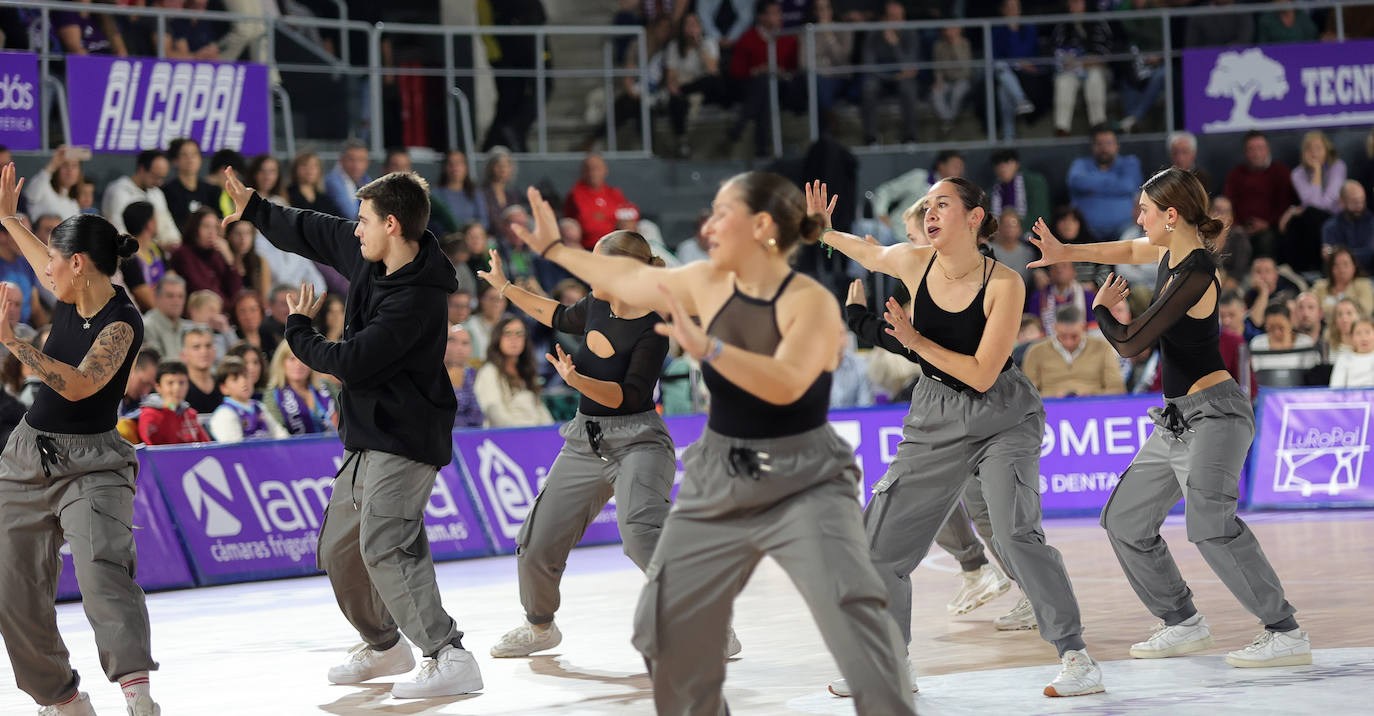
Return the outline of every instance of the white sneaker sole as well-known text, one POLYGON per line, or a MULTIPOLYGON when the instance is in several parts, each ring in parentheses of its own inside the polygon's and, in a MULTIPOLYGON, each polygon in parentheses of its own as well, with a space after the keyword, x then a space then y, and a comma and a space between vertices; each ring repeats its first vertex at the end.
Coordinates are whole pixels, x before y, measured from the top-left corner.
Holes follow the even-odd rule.
POLYGON ((1228 654, 1225 661, 1234 667, 1245 668, 1260 668, 1294 666, 1308 665, 1312 664, 1312 654, 1308 653, 1290 655, 1262 661, 1255 661, 1245 660, 1228 654))
POLYGON ((560 632, 552 642, 538 645, 528 649, 503 649, 498 645, 492 647, 489 653, 494 658, 517 658, 529 656, 539 652, 555 648, 561 644, 561 634, 560 632))
POLYGON ((1038 622, 1033 619, 1028 622, 1019 622, 1012 624, 995 624, 995 629, 999 631, 1017 631, 1034 630, 1038 628, 1038 622))
POLYGON ((971 600, 958 604, 947 604, 947 611, 952 616, 959 616, 970 612, 982 606, 1007 593, 1011 588, 1010 580, 1004 579, 998 583, 974 596, 971 600))
POLYGON ((1048 697, 1069 697, 1090 695, 1105 692, 1105 687, 1100 683, 1080 691, 1061 693, 1052 685, 1044 687, 1044 695, 1048 697))
MULTIPOLYGON (((827 690, 834 696, 842 698, 851 698, 853 693, 847 692, 842 693, 836 690, 833 685, 828 685, 827 690)), ((918 693, 919 691, 918 687, 913 686, 912 693, 918 693)))
POLYGON ((385 670, 368 675, 362 678, 353 679, 355 678, 327 676, 328 682, 338 685, 350 685, 359 684, 379 678, 407 674, 415 668, 416 663, 412 654, 412 657, 408 666, 397 666, 390 670, 385 670))
POLYGON ((1165 658, 1179 656, 1211 648, 1214 644, 1213 636, 1208 634, 1205 638, 1199 639, 1174 645, 1165 649, 1155 650, 1138 649, 1133 646, 1128 650, 1131 657, 1141 659, 1148 659, 1165 658))
POLYGON ((406 693, 405 684, 397 684, 393 686, 392 697, 399 699, 414 699, 433 698, 462 695, 481 691, 485 686, 479 674, 459 682, 450 688, 421 692, 406 693))

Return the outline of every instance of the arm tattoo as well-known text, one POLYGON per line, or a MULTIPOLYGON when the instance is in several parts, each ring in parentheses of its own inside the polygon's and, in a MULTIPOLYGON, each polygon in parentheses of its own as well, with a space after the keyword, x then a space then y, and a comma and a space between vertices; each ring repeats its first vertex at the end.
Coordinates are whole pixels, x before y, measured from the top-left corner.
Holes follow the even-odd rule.
POLYGON ((117 322, 106 326, 97 337, 80 366, 74 367, 43 353, 28 343, 19 341, 10 347, 18 359, 33 370, 48 386, 68 400, 78 400, 68 395, 67 390, 75 390, 83 383, 88 383, 91 390, 80 398, 88 397, 103 388, 122 364, 132 343, 133 330, 127 323, 117 322))
POLYGON ((41 352, 31 344, 23 341, 17 341, 10 348, 18 360, 31 369, 51 388, 60 394, 67 389, 67 379, 62 370, 70 371, 71 367, 41 352))

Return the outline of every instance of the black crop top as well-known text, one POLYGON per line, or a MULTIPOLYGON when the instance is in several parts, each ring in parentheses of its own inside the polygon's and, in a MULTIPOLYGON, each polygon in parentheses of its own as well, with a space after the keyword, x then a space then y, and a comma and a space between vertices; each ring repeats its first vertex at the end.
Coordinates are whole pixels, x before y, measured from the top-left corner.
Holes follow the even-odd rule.
POLYGON ((572 358, 578 372, 589 378, 619 384, 622 392, 621 405, 615 409, 604 406, 583 395, 578 410, 588 416, 628 415, 654 409, 653 390, 661 373, 668 350, 668 339, 656 332, 654 326, 663 320, 657 313, 651 312, 639 318, 624 320, 613 315, 609 303, 588 295, 570 307, 559 305, 554 311, 550 324, 556 330, 571 334, 588 336, 597 332, 607 339, 612 350, 611 357, 602 358, 592 351, 587 340, 572 358))
POLYGON ((123 397, 131 368, 143 341, 144 328, 141 315, 124 290, 116 286, 114 295, 89 321, 89 328, 84 327, 86 321, 79 316, 74 304, 57 302, 53 315, 51 332, 42 353, 74 367, 79 366, 101 331, 111 323, 122 322, 131 326, 134 338, 118 370, 100 390, 84 399, 73 402, 64 398, 45 383, 40 385, 26 419, 33 428, 50 433, 93 434, 107 432, 116 426, 119 404, 123 397))
MULTIPOLYGON (((832 371, 823 371, 799 399, 788 405, 776 405, 763 400, 725 378, 707 362, 702 367, 703 378, 711 394, 708 424, 711 429, 725 436, 744 439, 777 437, 798 434, 825 424, 828 418, 832 371)), ((711 321, 706 332, 725 343, 753 353, 773 355, 782 338, 776 319, 776 302, 796 273, 789 273, 770 300, 762 300, 744 295, 737 288, 711 321)))
POLYGON ((1108 309, 1097 305, 1094 314, 1104 337, 1125 357, 1134 356, 1160 342, 1163 393, 1167 397, 1183 396, 1197 380, 1208 374, 1226 369, 1220 351, 1218 310, 1215 305, 1207 317, 1199 319, 1186 314, 1203 297, 1210 287, 1217 283, 1217 267, 1211 255, 1205 249, 1196 249, 1174 267, 1169 269, 1170 255, 1167 251, 1159 263, 1155 293, 1147 310, 1128 325, 1123 325, 1113 317, 1108 309))
MULTIPOLYGON (((933 254, 917 288, 911 311, 912 326, 922 335, 948 350, 965 355, 972 356, 976 354, 987 324, 987 319, 983 309, 987 285, 996 266, 996 261, 985 257, 986 268, 983 273, 979 291, 967 307, 957 312, 946 311, 934 302, 927 288, 926 280, 938 254, 933 254)), ((962 392, 977 392, 961 381, 938 368, 917 354, 917 362, 921 365, 924 376, 936 380, 962 392)), ((1001 371, 1009 370, 1014 364, 1009 356, 1001 371)))

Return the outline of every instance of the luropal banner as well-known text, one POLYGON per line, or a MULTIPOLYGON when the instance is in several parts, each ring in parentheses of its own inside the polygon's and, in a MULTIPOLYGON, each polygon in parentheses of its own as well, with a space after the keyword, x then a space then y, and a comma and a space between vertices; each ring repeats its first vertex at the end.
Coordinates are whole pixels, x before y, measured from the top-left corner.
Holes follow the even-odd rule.
POLYGON ((15 150, 35 150, 40 148, 41 141, 40 120, 40 80, 37 54, 25 52, 0 52, 0 144, 15 150))
MULTIPOLYGON (((200 584, 206 584, 316 573, 317 542, 335 477, 343 462, 343 449, 336 436, 242 443, 230 446, 160 448, 148 451, 148 461, 152 464, 200 584)), ((464 484, 450 464, 440 470, 425 513, 426 531, 435 559, 454 559, 491 554, 487 536, 464 484)), ((337 489, 350 489, 347 470, 336 485, 337 489)))
POLYGON ((248 156, 270 152, 272 127, 266 66, 258 64, 87 55, 67 57, 67 88, 72 144, 89 146, 97 152, 137 152, 146 149, 165 149, 173 138, 192 137, 206 153, 228 148, 248 156))
POLYGON ((1187 128, 1196 133, 1242 132, 1253 129, 1270 130, 1367 125, 1374 121, 1374 40, 1350 40, 1339 43, 1310 43, 1193 49, 1183 50, 1184 109, 1187 128))
MULTIPOLYGON (((139 473, 134 501, 133 530, 138 558, 136 582, 146 590, 166 589, 193 586, 194 580, 159 486, 148 467, 146 450, 139 450, 139 473)), ((60 551, 62 563, 58 586, 58 599, 78 598, 80 594, 70 544, 64 544, 60 551)))
POLYGON ((1311 389, 1286 391, 1262 391, 1258 410, 1258 433, 1253 445, 1250 505, 1259 508, 1310 508, 1334 506, 1374 506, 1374 461, 1371 457, 1370 413, 1374 406, 1374 390, 1311 389))

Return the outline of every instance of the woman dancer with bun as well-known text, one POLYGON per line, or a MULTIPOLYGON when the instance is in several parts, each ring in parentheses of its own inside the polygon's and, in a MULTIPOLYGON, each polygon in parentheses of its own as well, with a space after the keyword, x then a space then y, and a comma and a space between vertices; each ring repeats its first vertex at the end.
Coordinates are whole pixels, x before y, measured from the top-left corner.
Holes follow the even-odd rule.
POLYGON ((150 653, 150 628, 144 593, 134 579, 137 560, 132 528, 137 461, 134 447, 116 431, 117 409, 144 335, 142 317, 125 290, 110 283, 120 260, 136 253, 139 244, 98 215, 76 214, 54 228, 49 245, 42 244, 15 215, 23 180, 16 182, 15 167, 10 163, 0 170, 0 219, 33 269, 45 276, 57 300, 50 334, 41 351, 14 336, 7 303, 0 313, 0 342, 42 381, 31 409, 11 434, 0 458, 0 565, 0 628, 19 687, 44 707, 39 714, 94 715, 87 693, 79 692, 79 680, 57 628, 55 601, 62 543, 69 542, 85 611, 93 629, 102 667, 111 681, 120 683, 131 716, 155 716, 161 711, 150 696, 148 672, 158 668, 150 653))
POLYGON ((1217 263, 1212 248, 1225 227, 1208 214, 1208 197, 1197 177, 1174 167, 1152 176, 1141 188, 1138 223, 1147 234, 1144 238, 1100 244, 1066 245, 1057 240, 1042 221, 1035 224, 1033 241, 1043 254, 1033 267, 1075 260, 1115 265, 1159 262, 1156 292, 1147 311, 1123 326, 1109 310, 1129 293, 1125 280, 1115 276, 1097 295, 1093 310, 1104 335, 1124 357, 1134 355, 1159 342, 1165 407, 1149 409, 1157 428, 1122 475, 1100 517, 1128 581, 1149 610, 1164 623, 1148 640, 1133 645, 1129 652, 1135 658, 1159 658, 1182 655, 1211 647, 1214 639, 1159 531, 1168 511, 1186 494, 1186 531, 1216 575, 1265 629, 1249 645, 1226 655, 1228 664, 1242 668, 1312 664, 1309 634, 1300 629, 1279 580, 1249 526, 1236 515, 1239 476, 1254 437, 1254 417, 1249 399, 1227 371, 1219 350, 1217 263))
POLYGON ((686 352, 700 359, 712 402, 704 435, 684 455, 685 477, 677 500, 665 523, 636 612, 634 644, 644 655, 654 683, 657 713, 664 715, 727 713, 722 691, 726 640, 733 602, 761 558, 768 554, 789 574, 802 594, 843 674, 853 683, 857 710, 866 714, 913 714, 911 691, 901 662, 897 630, 884 610, 886 595, 867 555, 855 493, 859 476, 852 449, 828 424, 830 384, 843 333, 838 303, 820 283, 792 271, 788 258, 797 244, 815 241, 821 229, 820 217, 807 215, 803 193, 787 179, 772 173, 750 172, 728 179, 717 193, 703 231, 709 242, 709 260, 673 269, 654 268, 635 260, 580 251, 560 245, 552 209, 531 189, 537 232, 523 237, 530 246, 596 287, 607 287, 619 301, 672 316, 660 330, 674 336, 686 352))
MULTIPOLYGON (((997 221, 989 212, 985 192, 964 178, 949 178, 936 183, 928 192, 925 230, 933 245, 924 248, 905 243, 884 248, 835 230, 825 233, 826 242, 869 269, 893 275, 913 289, 911 309, 888 299, 885 330, 919 359, 925 377, 915 386, 899 449, 864 513, 872 559, 887 587, 889 607, 907 644, 911 636, 911 573, 924 557, 940 528, 958 502, 970 477, 978 479, 989 510, 995 541, 1033 607, 1042 637, 1056 646, 1063 668, 1043 692, 1048 696, 1077 696, 1104 691, 1100 667, 1086 652, 1078 606, 1059 552, 1046 543, 1041 525, 1037 470, 1045 415, 1040 395, 1009 358, 1024 305, 1024 283, 1016 272, 985 255, 978 240, 996 235, 997 221)), ((824 184, 808 184, 808 209, 828 213, 833 207, 824 184)), ((853 689, 846 678, 830 684, 836 695, 847 695, 853 689)))

